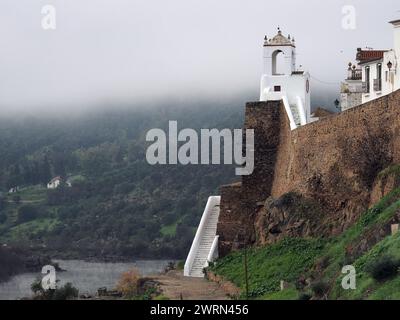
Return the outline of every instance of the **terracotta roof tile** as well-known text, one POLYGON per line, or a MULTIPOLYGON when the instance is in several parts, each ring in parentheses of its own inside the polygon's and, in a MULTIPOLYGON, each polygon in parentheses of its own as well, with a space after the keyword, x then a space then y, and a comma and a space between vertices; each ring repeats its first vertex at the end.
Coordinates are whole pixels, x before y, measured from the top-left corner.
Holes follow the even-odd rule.
POLYGON ((360 63, 364 63, 377 60, 383 59, 384 53, 388 51, 386 50, 364 50, 358 49, 357 51, 356 60, 360 61, 358 62, 360 63))

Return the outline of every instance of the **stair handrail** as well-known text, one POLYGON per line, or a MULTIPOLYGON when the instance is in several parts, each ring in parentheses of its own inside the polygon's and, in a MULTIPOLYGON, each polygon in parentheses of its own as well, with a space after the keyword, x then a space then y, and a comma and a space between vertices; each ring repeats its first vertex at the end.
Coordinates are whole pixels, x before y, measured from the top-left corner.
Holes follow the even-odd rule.
POLYGON ((208 200, 205 208, 198 228, 190 250, 185 263, 184 270, 184 276, 190 276, 190 272, 192 268, 203 234, 209 217, 212 212, 212 209, 220 204, 221 196, 211 196, 208 200))
POLYGON ((208 267, 210 262, 214 262, 218 257, 219 256, 218 249, 218 245, 219 235, 216 235, 214 239, 209 253, 204 267, 208 267))
POLYGON ((285 96, 282 96, 282 100, 288 117, 290 122, 290 126, 291 130, 293 130, 297 129, 297 125, 296 125, 292 111, 290 107, 290 105, 287 96, 283 95, 285 96))

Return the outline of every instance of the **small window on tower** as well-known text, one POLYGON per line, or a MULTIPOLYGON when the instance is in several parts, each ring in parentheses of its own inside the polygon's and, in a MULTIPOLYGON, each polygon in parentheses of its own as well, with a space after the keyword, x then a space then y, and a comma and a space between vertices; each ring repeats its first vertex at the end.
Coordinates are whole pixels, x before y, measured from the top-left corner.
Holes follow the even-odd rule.
POLYGON ((281 90, 281 86, 274 86, 274 91, 276 92, 280 92, 281 90))

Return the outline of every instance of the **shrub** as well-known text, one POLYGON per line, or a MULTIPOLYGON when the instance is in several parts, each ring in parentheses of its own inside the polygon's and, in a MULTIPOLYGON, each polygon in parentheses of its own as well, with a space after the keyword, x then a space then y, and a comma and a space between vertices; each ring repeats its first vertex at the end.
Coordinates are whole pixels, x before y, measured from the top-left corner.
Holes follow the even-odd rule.
POLYGON ((169 298, 163 295, 159 295, 153 298, 155 299, 152 300, 169 300, 169 298))
POLYGON ((62 287, 54 289, 45 290, 42 286, 41 279, 37 278, 31 285, 31 290, 35 295, 34 299, 39 300, 70 300, 78 297, 79 291, 78 289, 74 287, 71 283, 67 283, 62 287))
POLYGON ((311 289, 316 297, 321 298, 326 294, 327 294, 329 289, 329 285, 325 282, 321 281, 318 281, 311 284, 311 289))
POLYGON ((55 290, 52 299, 55 300, 68 300, 73 299, 78 297, 79 292, 77 288, 73 287, 71 283, 66 283, 64 286, 55 290))
POLYGON ((4 280, 6 280, 11 276, 19 272, 25 271, 24 270, 24 262, 22 258, 22 255, 7 247, 4 247, 0 246, 0 282, 4 280))
POLYGON ((176 266, 177 270, 183 270, 184 268, 185 262, 184 260, 180 260, 177 264, 176 266))
POLYGON ((312 297, 312 295, 308 293, 301 293, 298 298, 298 300, 307 301, 311 299, 312 297))
POLYGON ((17 221, 18 223, 22 223, 30 221, 38 217, 38 212, 36 208, 30 205, 23 205, 25 206, 21 206, 18 210, 18 217, 17 221))
POLYGON ((36 295, 42 295, 44 292, 44 290, 41 284, 41 279, 37 278, 31 285, 31 291, 36 295))
POLYGON ((124 297, 132 298, 138 294, 138 287, 140 276, 138 269, 135 268, 127 272, 123 273, 119 281, 116 289, 122 293, 124 297))
POLYGON ((4 197, 0 196, 0 211, 5 208, 7 204, 4 197))
POLYGON ((21 197, 17 195, 15 195, 12 197, 12 201, 16 204, 19 204, 21 201, 21 197))
POLYGON ((375 261, 368 265, 367 264, 366 271, 377 281, 384 281, 393 277, 397 274, 400 265, 400 261, 396 260, 391 257, 390 257, 384 256, 386 257, 383 257, 379 260, 375 261))
POLYGON ((0 224, 3 224, 7 219, 7 215, 4 213, 0 212, 0 224))
POLYGON ((290 192, 283 195, 278 199, 274 201, 273 205, 278 208, 288 208, 292 206, 295 202, 296 198, 298 198, 298 196, 297 194, 293 192, 290 192))

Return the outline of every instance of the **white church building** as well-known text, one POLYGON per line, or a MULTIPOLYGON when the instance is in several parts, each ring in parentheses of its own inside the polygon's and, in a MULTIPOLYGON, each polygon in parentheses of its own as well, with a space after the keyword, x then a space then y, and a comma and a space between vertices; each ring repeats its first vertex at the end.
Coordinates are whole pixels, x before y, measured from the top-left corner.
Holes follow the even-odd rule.
MULTIPOLYGON (((279 29, 278 34, 273 38, 269 40, 265 36, 264 43, 264 62, 263 73, 261 81, 260 101, 283 101, 290 123, 291 129, 293 130, 312 121, 310 115, 310 75, 306 72, 297 69, 296 64, 296 51, 295 40, 288 37, 283 36, 279 29)), ((209 198, 184 266, 184 276, 189 277, 204 277, 203 269, 218 258, 218 245, 219 237, 217 233, 217 226, 219 217, 221 196, 213 196, 209 198)))
POLYGON ((294 38, 284 36, 278 27, 278 34, 271 39, 264 37, 263 72, 261 80, 260 97, 260 101, 281 100, 283 101, 290 123, 292 131, 301 125, 304 125, 312 121, 310 114, 310 74, 297 68, 296 63, 296 47, 294 38))

